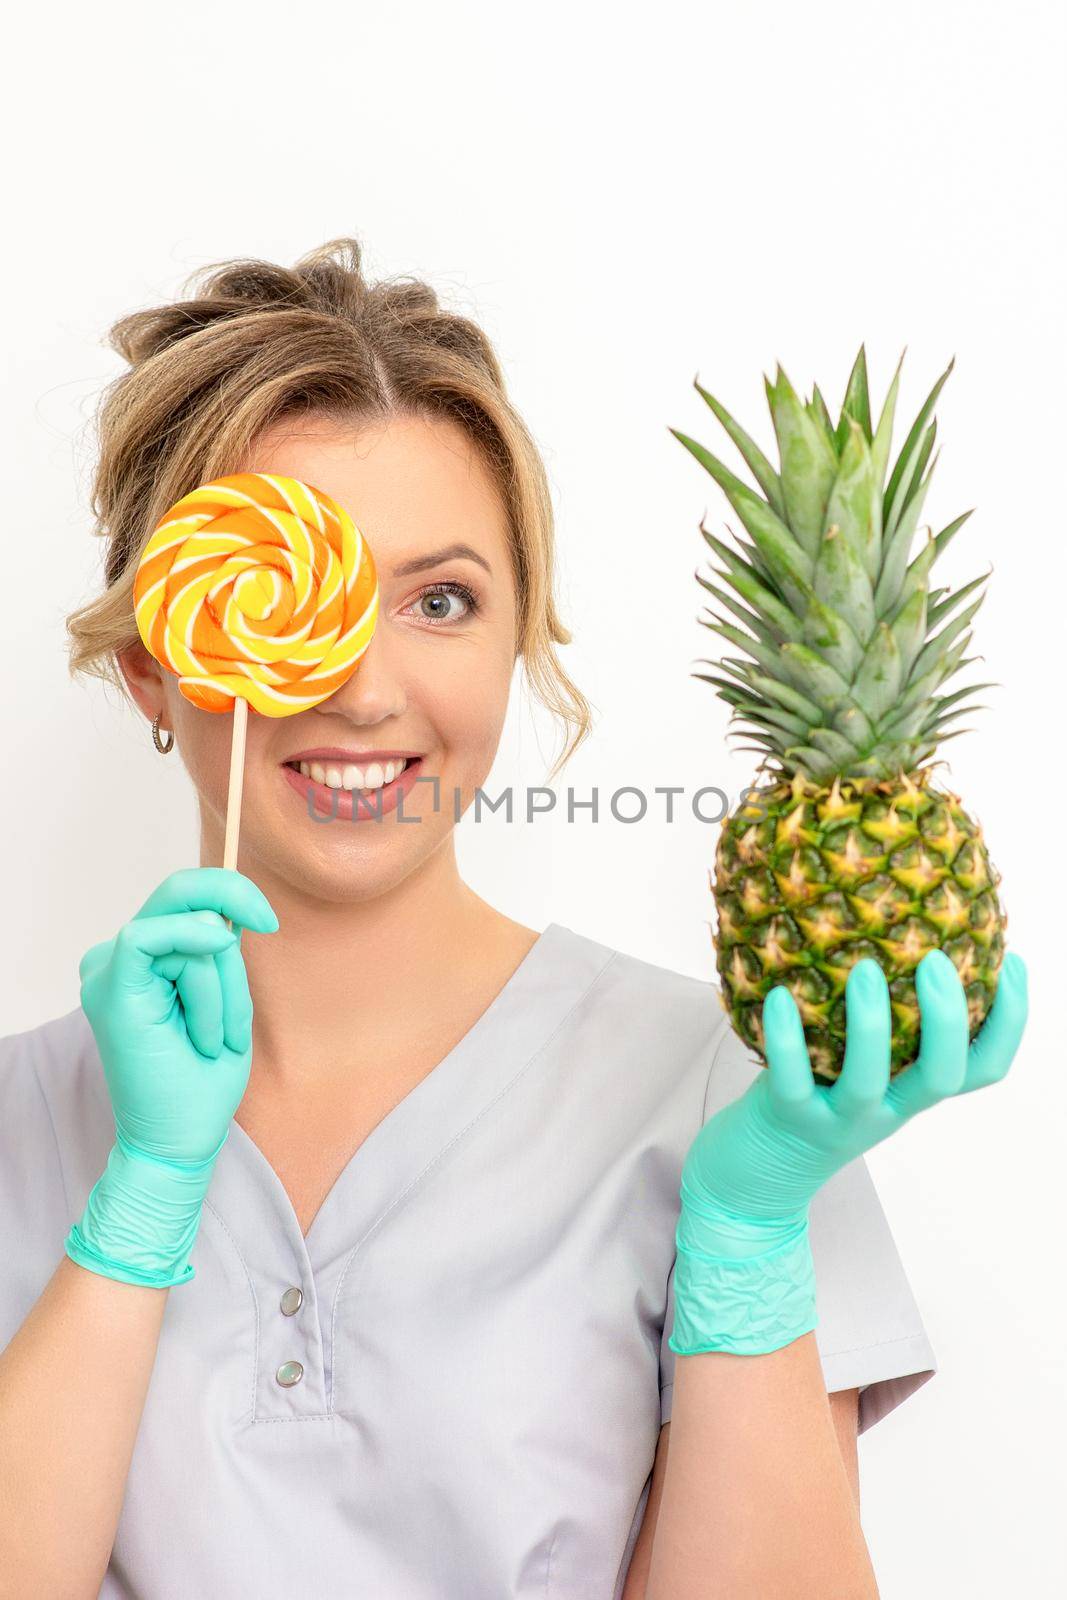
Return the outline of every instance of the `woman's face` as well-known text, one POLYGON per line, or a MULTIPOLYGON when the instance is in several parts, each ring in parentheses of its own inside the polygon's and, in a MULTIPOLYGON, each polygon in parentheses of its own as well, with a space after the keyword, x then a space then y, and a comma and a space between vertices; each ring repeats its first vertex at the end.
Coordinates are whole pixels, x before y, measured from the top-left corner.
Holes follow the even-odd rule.
MULTIPOLYGON (((299 478, 327 492, 347 510, 369 544, 379 577, 380 611, 373 638, 348 682, 327 700, 292 716, 271 719, 249 708, 239 855, 239 869, 261 883, 283 881, 301 894, 337 902, 374 899, 419 867, 451 836, 454 823, 490 770, 504 722, 516 654, 516 596, 504 506, 484 464, 462 429, 448 421, 407 418, 353 428, 320 419, 284 421, 265 434, 240 470, 273 472, 299 478), (408 769, 368 801, 351 797, 351 788, 375 783, 371 760, 396 752, 410 756, 408 769), (300 758, 315 763, 308 777, 289 765, 300 758), (398 788, 402 790, 402 821, 394 804, 398 788), (309 751, 344 752, 315 758, 309 751)), ((137 644, 126 659, 127 679, 148 717, 160 710, 199 794, 205 864, 221 864, 228 783, 232 716, 201 711, 181 696, 175 679, 137 644)))

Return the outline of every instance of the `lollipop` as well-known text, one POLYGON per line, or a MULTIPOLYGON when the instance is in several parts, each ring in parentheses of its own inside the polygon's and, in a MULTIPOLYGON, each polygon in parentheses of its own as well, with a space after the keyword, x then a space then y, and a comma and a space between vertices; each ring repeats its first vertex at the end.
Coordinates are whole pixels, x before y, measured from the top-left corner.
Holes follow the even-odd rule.
POLYGON ((154 530, 141 556, 133 591, 136 622, 141 639, 153 657, 177 676, 180 693, 201 710, 234 713, 224 867, 236 866, 248 702, 261 714, 280 718, 310 708, 335 692, 353 673, 374 632, 379 600, 375 565, 366 542, 346 511, 325 492, 293 477, 262 473, 237 473, 197 487, 173 505, 154 530))

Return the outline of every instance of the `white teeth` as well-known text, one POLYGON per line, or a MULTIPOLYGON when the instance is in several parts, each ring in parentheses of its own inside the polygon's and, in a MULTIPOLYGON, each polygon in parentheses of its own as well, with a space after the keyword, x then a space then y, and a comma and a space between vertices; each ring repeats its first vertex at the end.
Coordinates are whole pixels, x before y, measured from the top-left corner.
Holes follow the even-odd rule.
POLYGON ((371 790, 379 788, 392 781, 406 767, 406 760, 398 759, 383 763, 372 762, 364 769, 352 764, 339 765, 314 762, 299 762, 299 771, 314 781, 334 789, 355 790, 371 790))

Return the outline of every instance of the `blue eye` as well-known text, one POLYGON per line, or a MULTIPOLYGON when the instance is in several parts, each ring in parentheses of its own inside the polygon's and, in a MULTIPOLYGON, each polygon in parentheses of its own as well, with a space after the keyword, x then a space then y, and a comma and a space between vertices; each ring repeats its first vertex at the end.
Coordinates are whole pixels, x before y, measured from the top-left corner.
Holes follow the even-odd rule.
POLYGON ((421 615, 434 626, 465 620, 467 616, 475 614, 478 609, 478 601, 472 590, 463 583, 449 580, 429 586, 421 592, 414 603, 422 606, 423 602, 433 600, 438 602, 436 610, 430 611, 423 608, 421 615), (454 606, 450 605, 446 608, 440 604, 440 598, 444 595, 462 600, 467 609, 456 616, 454 606))

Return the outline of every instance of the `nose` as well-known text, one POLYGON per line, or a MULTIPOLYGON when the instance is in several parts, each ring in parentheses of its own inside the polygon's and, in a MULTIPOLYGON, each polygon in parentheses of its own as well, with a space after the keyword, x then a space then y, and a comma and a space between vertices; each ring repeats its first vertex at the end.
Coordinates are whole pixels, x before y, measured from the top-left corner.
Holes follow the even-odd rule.
POLYGON ((325 712, 341 712, 360 725, 377 723, 391 716, 400 716, 407 707, 407 697, 396 663, 391 658, 386 631, 379 622, 371 639, 346 683, 316 709, 325 712))

